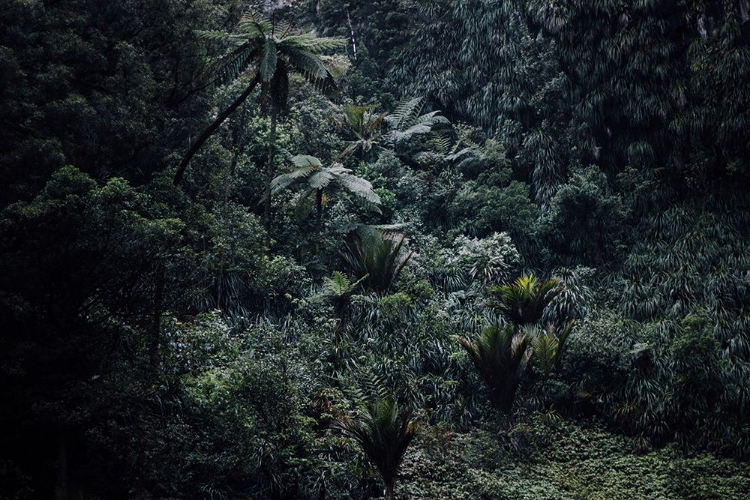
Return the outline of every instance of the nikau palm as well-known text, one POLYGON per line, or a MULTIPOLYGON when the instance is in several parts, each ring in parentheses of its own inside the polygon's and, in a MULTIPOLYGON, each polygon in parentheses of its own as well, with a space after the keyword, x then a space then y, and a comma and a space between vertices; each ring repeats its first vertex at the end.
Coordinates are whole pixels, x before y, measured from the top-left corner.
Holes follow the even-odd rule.
POLYGON ((380 473, 385 485, 385 499, 391 500, 395 498, 394 491, 396 476, 402 459, 417 430, 416 422, 411 419, 411 410, 400 412, 396 401, 392 398, 379 398, 359 415, 353 418, 348 418, 338 422, 337 427, 358 442, 367 456, 375 465, 380 473))
POLYGON ((558 281, 554 279, 540 282, 534 274, 519 277, 511 284, 497 285, 489 288, 493 292, 498 294, 500 300, 497 307, 504 312, 515 325, 535 324, 539 322, 546 307, 552 299, 563 290, 558 281))
POLYGON ((261 19, 256 12, 243 17, 235 34, 221 31, 205 31, 198 34, 205 39, 223 43, 231 47, 228 53, 216 61, 216 84, 221 85, 248 74, 254 75, 243 92, 201 133, 181 161, 174 179, 174 184, 179 184, 192 157, 232 112, 236 110, 252 93, 260 83, 261 89, 261 104, 269 108, 271 122, 268 141, 267 182, 265 201, 266 224, 270 226, 270 205, 271 197, 270 184, 274 171, 273 164, 277 113, 286 107, 288 94, 289 74, 294 70, 322 91, 327 92, 335 88, 334 77, 319 56, 325 51, 346 46, 346 40, 335 38, 320 38, 311 33, 296 34, 288 23, 261 19))
POLYGON ((346 250, 340 253, 358 277, 367 276, 365 283, 366 288, 374 291, 383 292, 388 291, 414 253, 404 248, 405 236, 382 230, 377 227, 365 225, 361 225, 345 240, 346 250))
POLYGON ((491 400, 495 407, 506 415, 510 414, 521 377, 527 366, 533 352, 530 346, 532 338, 527 332, 522 329, 517 334, 511 324, 505 327, 487 327, 478 339, 471 341, 463 337, 458 340, 467 352, 479 375, 489 390, 491 400))

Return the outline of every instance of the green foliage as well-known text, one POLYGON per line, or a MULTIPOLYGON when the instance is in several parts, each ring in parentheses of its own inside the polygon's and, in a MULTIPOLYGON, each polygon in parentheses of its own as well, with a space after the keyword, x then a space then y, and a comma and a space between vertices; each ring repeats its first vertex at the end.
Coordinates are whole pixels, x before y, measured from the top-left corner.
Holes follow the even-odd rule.
POLYGON ((747 494, 749 477, 746 464, 705 455, 685 457, 669 447, 643 456, 624 451, 627 445, 624 438, 609 433, 595 425, 579 425, 538 415, 518 424, 506 434, 491 430, 475 429, 468 433, 453 433, 440 428, 425 428, 415 440, 402 465, 402 490, 412 498, 426 499, 447 497, 461 499, 487 498, 558 499, 593 498, 600 499, 621 499, 650 497, 674 500, 685 498, 738 499, 747 494))
POLYGON ((32 307, 43 307, 39 300, 44 297, 51 302, 47 313, 68 325, 96 311, 146 311, 154 290, 139 291, 159 263, 180 247, 184 222, 177 218, 160 216, 148 196, 135 190, 122 179, 114 178, 100 188, 89 176, 68 165, 56 172, 43 191, 30 203, 17 203, 8 207, 2 212, 3 254, 3 289, 10 293, 8 305, 20 316, 33 314, 32 307))
POLYGON ((319 221, 322 212, 323 202, 323 197, 326 191, 331 191, 330 185, 335 185, 351 193, 370 206, 375 206, 381 203, 380 198, 373 188, 369 181, 352 174, 351 170, 343 167, 342 163, 334 163, 331 167, 326 167, 315 157, 304 155, 297 155, 291 158, 296 169, 280 175, 273 179, 271 183, 271 193, 275 194, 295 183, 302 180, 306 181, 306 188, 300 195, 300 202, 304 201, 314 193, 316 194, 316 205, 319 221))
POLYGON ((559 282, 554 279, 539 281, 533 273, 528 275, 520 276, 511 284, 495 285, 490 287, 490 291, 496 294, 498 301, 496 305, 502 312, 506 314, 514 325, 533 325, 539 322, 547 305, 552 301, 554 297, 560 294, 562 290, 559 282))
MULTIPOLYGON (((318 38, 312 33, 296 34, 289 22, 263 19, 257 12, 250 11, 238 22, 237 33, 206 31, 198 33, 205 39, 230 46, 222 57, 214 61, 209 73, 214 77, 212 84, 223 85, 252 71, 256 74, 244 90, 201 134, 193 143, 178 167, 175 177, 175 184, 179 184, 192 157, 204 143, 218 128, 251 94, 257 85, 261 86, 260 99, 261 105, 271 107, 271 129, 269 133, 268 184, 274 176, 273 159, 275 139, 276 113, 286 110, 289 93, 289 74, 296 71, 317 88, 328 94, 335 88, 334 76, 319 56, 325 51, 341 47, 347 42, 336 38, 318 38)), ((267 225, 270 220, 270 189, 266 197, 266 211, 267 225)))
POLYGON ((402 143, 406 143, 416 136, 430 133, 437 125, 450 125, 449 119, 439 115, 440 111, 434 111, 423 114, 421 113, 426 103, 426 98, 413 98, 402 102, 394 109, 393 113, 384 117, 384 122, 388 127, 388 131, 384 137, 384 142, 396 148, 402 143))
POLYGON ((497 409, 508 416, 511 412, 520 380, 526 368, 533 351, 530 347, 532 337, 524 331, 516 333, 512 326, 504 327, 489 327, 484 330, 479 338, 473 341, 462 337, 458 340, 467 352, 476 370, 490 392, 490 398, 497 409))
POLYGON ((400 494, 412 498, 748 498, 747 444, 750 440, 750 309, 747 180, 749 2, 553 2, 530 0, 242 2, 238 0, 63 2, 9 0, 0 11, 0 270, 0 422, 7 431, 0 439, 0 498, 371 498, 381 496, 378 471, 391 498, 397 474, 400 494), (181 157, 177 180, 190 162, 190 182, 178 190, 170 180, 181 157), (498 431, 497 410, 514 424, 498 431), (732 463, 701 454, 707 451, 739 459, 732 463), (349 47, 350 60, 325 55, 349 47), (290 169, 279 176, 275 166, 291 159, 290 169))
POLYGON ((8 0, 0 17, 0 22, 6 28, 0 38, 0 64, 2 68, 0 110, 6 118, 0 126, 0 179, 5 187, 0 198, 0 206, 34 197, 54 171, 69 163, 102 183, 111 177, 122 177, 139 186, 168 165, 168 156, 195 114, 205 112, 205 101, 188 99, 200 71, 199 45, 193 31, 197 26, 218 22, 217 7, 231 7, 232 1, 179 3, 148 2, 109 2, 92 8, 86 1, 75 0, 54 5, 18 0, 8 0))
POLYGON ((396 400, 391 397, 377 399, 373 402, 357 416, 340 420, 337 424, 338 428, 358 442, 367 456, 376 466, 386 487, 385 498, 391 500, 395 498, 394 488, 399 466, 407 449, 417 430, 417 424, 411 417, 411 411, 400 411, 396 400))
POLYGON ((451 248, 446 248, 440 252, 440 269, 433 270, 434 280, 442 284, 445 290, 452 291, 462 288, 470 288, 474 282, 481 289, 491 283, 508 279, 520 264, 520 256, 511 239, 506 233, 494 233, 485 238, 469 238, 465 236, 456 237, 451 248))
POLYGON ((543 331, 537 331, 532 336, 531 344, 534 354, 532 360, 534 366, 543 377, 548 377, 556 372, 560 372, 562 364, 562 355, 567 345, 567 341, 575 325, 575 321, 571 321, 558 333, 552 325, 543 331))
POLYGON ((382 125, 386 114, 374 112, 371 106, 361 106, 346 104, 342 106, 343 116, 338 128, 342 129, 354 138, 342 152, 340 156, 345 157, 355 155, 362 159, 366 158, 371 151, 376 150, 380 147, 382 132, 382 125))
POLYGON ((606 178, 597 167, 592 166, 580 172, 575 172, 567 183, 560 187, 550 201, 550 208, 542 219, 543 234, 558 256, 566 256, 569 262, 600 267, 614 263, 621 242, 625 236, 622 222, 627 215, 619 196, 611 192, 606 178))
POLYGON ((365 286, 373 291, 387 292, 411 257, 412 253, 403 248, 406 236, 389 234, 372 227, 361 226, 346 239, 346 251, 342 252, 342 256, 359 278, 367 276, 364 282, 365 286))

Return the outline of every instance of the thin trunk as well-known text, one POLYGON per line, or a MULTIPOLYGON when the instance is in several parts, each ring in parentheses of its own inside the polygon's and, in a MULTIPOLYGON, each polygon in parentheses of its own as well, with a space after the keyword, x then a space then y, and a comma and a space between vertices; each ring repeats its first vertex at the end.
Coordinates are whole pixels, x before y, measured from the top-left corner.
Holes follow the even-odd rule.
POLYGON ((149 348, 150 368, 155 373, 158 368, 159 362, 159 354, 161 339, 161 318, 163 310, 164 293, 166 273, 164 262, 160 262, 157 267, 156 274, 153 317, 152 320, 152 331, 151 344, 149 348))
POLYGON ((350 14, 349 10, 347 8, 347 20, 349 25, 353 50, 353 58, 355 62, 357 60, 357 56, 356 41, 354 29, 351 21, 350 14))
POLYGON ((271 119, 268 144, 267 175, 266 183, 265 204, 265 210, 264 212, 267 237, 270 240, 272 220, 271 207, 271 181, 273 180, 275 171, 274 165, 275 149, 275 142, 276 130, 277 114, 275 106, 272 103, 271 108, 271 119))
POLYGON ((322 230, 322 207, 323 193, 323 189, 318 189, 316 193, 316 228, 318 235, 318 240, 322 230))
MULTIPOLYGON (((222 232, 226 235, 229 222, 228 211, 228 204, 230 192, 231 180, 234 176, 237 164, 243 149, 242 145, 238 144, 239 140, 235 139, 235 152, 230 163, 227 167, 225 174, 224 185, 224 197, 222 211, 222 232)), ((224 255, 224 246, 220 248, 219 261, 219 270, 217 278, 217 285, 216 308, 220 310, 224 309, 223 305, 224 293, 224 271, 226 259, 234 255, 231 250, 228 257, 224 255)))
POLYGON ((216 118, 213 123, 203 131, 190 148, 182 160, 175 175, 174 184, 179 185, 186 169, 192 158, 206 141, 219 127, 249 96, 253 91, 261 79, 257 74, 250 84, 242 94, 226 109, 216 118))
POLYGON ((395 482, 391 482, 391 483, 386 484, 385 495, 386 500, 395 500, 395 495, 394 490, 395 482))
POLYGON ((58 483, 56 489, 55 496, 56 500, 67 500, 69 497, 68 472, 68 448, 66 436, 62 435, 58 438, 58 483))
POLYGON ((216 305, 216 309, 223 310, 222 304, 223 296, 223 285, 224 279, 223 275, 224 271, 224 262, 223 247, 220 252, 219 259, 220 262, 217 277, 217 284, 216 305))

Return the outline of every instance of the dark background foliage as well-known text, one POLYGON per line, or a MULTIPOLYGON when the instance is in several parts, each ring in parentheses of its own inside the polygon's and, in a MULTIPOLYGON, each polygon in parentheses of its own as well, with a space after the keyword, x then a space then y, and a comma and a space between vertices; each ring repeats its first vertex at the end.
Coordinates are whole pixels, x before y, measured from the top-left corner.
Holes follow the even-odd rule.
POLYGON ((372 498, 382 495, 383 447, 358 448, 373 436, 347 437, 336 422, 377 431, 378 414, 392 419, 407 451, 386 466, 388 493, 400 498, 746 498, 750 493, 747 453, 750 436, 750 282, 749 219, 750 7, 748 0, 619 2, 331 0, 276 2, 137 0, 5 0, 0 9, 0 386, 0 499, 168 498, 372 498), (252 9, 287 37, 315 31, 303 44, 336 75, 336 93, 307 73, 261 84, 211 135, 191 159, 179 187, 173 181, 177 167, 196 138, 240 96, 271 56, 266 53, 244 73, 222 78, 233 31, 252 9), (471 357, 465 348, 492 341, 491 332, 506 332, 492 355, 521 361, 511 375, 471 357), (535 300, 541 313, 522 325, 507 299, 535 300), (502 298, 520 276, 549 284, 550 294, 520 288, 502 298), (299 154, 320 159, 319 176, 305 176, 292 159, 299 154), (498 413, 487 379, 513 383, 498 413), (304 179, 266 201, 275 174, 304 179), (268 107, 269 83, 282 84, 287 109, 268 107), (343 37, 348 48, 321 47, 320 37, 343 37), (331 171, 350 182, 335 185, 331 171))

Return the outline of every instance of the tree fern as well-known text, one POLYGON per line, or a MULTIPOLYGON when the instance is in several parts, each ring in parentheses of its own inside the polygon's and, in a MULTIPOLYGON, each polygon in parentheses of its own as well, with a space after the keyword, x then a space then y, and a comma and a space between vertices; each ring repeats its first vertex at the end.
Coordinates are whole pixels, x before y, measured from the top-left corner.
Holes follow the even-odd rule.
MULTIPOLYGON (((252 12, 245 15, 238 25, 236 33, 202 32, 201 36, 208 40, 237 46, 215 62, 212 73, 217 75, 215 83, 224 84, 247 72, 254 72, 255 76, 250 83, 231 105, 219 115, 191 146, 178 167, 174 182, 179 184, 192 157, 228 116, 247 99, 257 85, 261 84, 261 103, 272 106, 272 114, 270 138, 275 139, 276 111, 286 107, 288 92, 289 72, 296 71, 322 91, 327 92, 335 87, 333 76, 328 70, 320 58, 322 52, 344 47, 347 43, 345 39, 331 38, 316 38, 310 33, 299 35, 293 33, 288 23, 261 19, 258 13, 252 12)), ((268 186, 274 176, 272 145, 269 149, 268 186)), ((268 225, 270 214, 270 186, 266 196, 266 216, 268 225)))
POLYGON ((335 185, 343 189, 372 206, 377 208, 381 201, 379 195, 375 192, 371 183, 363 178, 354 175, 350 169, 344 168, 342 164, 336 163, 326 168, 319 159, 308 155, 297 155, 291 158, 295 168, 274 178, 271 182, 271 193, 275 195, 295 183, 305 180, 305 185, 299 201, 303 202, 312 195, 316 194, 317 227, 320 228, 323 206, 323 195, 324 191, 335 185))

